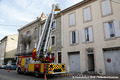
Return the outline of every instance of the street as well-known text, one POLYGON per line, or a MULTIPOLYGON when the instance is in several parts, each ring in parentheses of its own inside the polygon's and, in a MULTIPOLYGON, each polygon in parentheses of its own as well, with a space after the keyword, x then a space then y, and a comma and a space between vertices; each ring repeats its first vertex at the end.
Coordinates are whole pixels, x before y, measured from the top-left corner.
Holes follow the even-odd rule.
MULTIPOLYGON (((0 69, 0 80, 44 80, 44 78, 45 77, 41 76, 38 78, 33 75, 33 74, 26 75, 20 74, 16 74, 18 73, 14 70, 10 70, 10 72, 7 71, 9 70, 0 69)), ((58 75, 54 76, 49 76, 48 75, 47 80, 120 80, 118 79, 79 79, 78 77, 78 79, 70 77, 60 75, 56 76, 58 75)))

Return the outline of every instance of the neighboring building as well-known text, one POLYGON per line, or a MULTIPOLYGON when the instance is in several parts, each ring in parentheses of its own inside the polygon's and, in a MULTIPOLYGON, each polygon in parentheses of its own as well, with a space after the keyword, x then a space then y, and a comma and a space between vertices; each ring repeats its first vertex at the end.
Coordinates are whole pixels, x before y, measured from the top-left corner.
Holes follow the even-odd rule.
POLYGON ((14 35, 10 35, 6 36, 1 40, 0 47, 0 64, 6 64, 11 63, 15 63, 16 59, 15 54, 17 50, 17 45, 18 35, 16 34, 14 35))
POLYGON ((68 8, 62 11, 61 10, 61 14, 62 38, 62 43, 63 49, 62 47, 62 52, 64 56, 62 56, 62 60, 66 65, 66 70, 69 72, 80 72, 82 73, 86 71, 92 72, 96 72, 99 74, 115 75, 119 75, 120 73, 120 29, 120 25, 119 27, 120 21, 120 4, 113 2, 111 1, 113 0, 85 0, 68 8))
MULTIPOLYGON (((36 48, 37 48, 37 46, 39 39, 40 36, 43 28, 44 27, 45 19, 47 18, 43 12, 40 18, 38 18, 32 22, 26 25, 19 29, 18 28, 19 36, 17 51, 16 56, 25 55, 32 56, 33 49, 36 48)), ((56 58, 55 57, 55 62, 58 62, 57 56, 58 56, 57 54, 59 54, 59 58, 60 61, 61 49, 61 25, 60 27, 61 19, 59 15, 61 14, 57 15, 56 14, 55 19, 52 26, 52 32, 50 42, 51 45, 50 45, 52 48, 52 53, 54 53, 54 54, 56 58)))

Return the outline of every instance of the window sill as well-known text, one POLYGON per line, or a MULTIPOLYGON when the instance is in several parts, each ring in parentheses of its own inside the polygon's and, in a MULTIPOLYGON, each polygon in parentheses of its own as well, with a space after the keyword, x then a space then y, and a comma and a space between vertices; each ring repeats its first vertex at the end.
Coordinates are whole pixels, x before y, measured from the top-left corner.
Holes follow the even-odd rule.
POLYGON ((92 19, 91 20, 87 20, 85 21, 84 19, 84 23, 86 23, 92 21, 92 19))
POLYGON ((95 43, 93 42, 95 41, 87 41, 82 43, 86 44, 95 43))
POLYGON ((112 37, 108 39, 105 39, 105 41, 114 40, 118 38, 120 38, 120 37, 112 37))
POLYGON ((70 44, 70 46, 75 46, 79 44, 80 43, 73 43, 75 44, 70 44))
POLYGON ((112 13, 111 13, 104 15, 102 13, 102 18, 105 17, 112 15, 114 14, 112 13))

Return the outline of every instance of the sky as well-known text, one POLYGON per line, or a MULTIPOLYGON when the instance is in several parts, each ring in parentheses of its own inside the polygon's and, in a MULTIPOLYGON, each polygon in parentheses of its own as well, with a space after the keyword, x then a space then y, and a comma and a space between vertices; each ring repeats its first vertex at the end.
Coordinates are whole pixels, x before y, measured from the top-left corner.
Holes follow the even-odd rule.
POLYGON ((17 30, 27 24, 31 22, 32 21, 34 21, 37 17, 41 17, 40 16, 43 11, 45 14, 49 14, 51 10, 52 7, 50 6, 54 3, 58 3, 60 6, 62 10, 67 8, 79 2, 84 1, 82 0, 0 0, 0 40, 5 37, 5 36, 14 34, 18 34, 18 31, 17 30))

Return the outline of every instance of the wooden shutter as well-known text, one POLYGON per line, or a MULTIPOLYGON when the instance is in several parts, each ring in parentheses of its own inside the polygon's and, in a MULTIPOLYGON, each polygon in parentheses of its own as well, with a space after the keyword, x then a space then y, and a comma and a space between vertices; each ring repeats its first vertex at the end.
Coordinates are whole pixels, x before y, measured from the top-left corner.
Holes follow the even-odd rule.
POLYGON ((117 20, 114 21, 115 33, 116 37, 119 37, 120 35, 120 30, 119 21, 117 20))
POLYGON ((76 43, 79 43, 79 31, 75 31, 75 36, 76 34, 75 38, 76 36, 76 43))
POLYGON ((106 14, 108 14, 112 13, 111 9, 110 0, 106 0, 105 3, 106 1, 106 10, 107 10, 106 14))
POLYGON ((104 23, 105 35, 106 39, 110 38, 110 31, 109 24, 108 23, 104 23))
POLYGON ((72 26, 72 13, 70 16, 70 26, 72 26))
POLYGON ((70 32, 70 44, 72 44, 72 32, 70 32))
POLYGON ((82 32, 82 42, 85 42, 85 29, 83 29, 82 32))
POLYGON ((75 14, 72 14, 72 25, 75 25, 75 14))
POLYGON ((107 12, 106 9, 106 1, 102 1, 101 3, 102 7, 102 12, 103 16, 105 16, 107 12))
POLYGON ((88 7, 87 10, 87 20, 91 20, 91 14, 90 7, 88 7))
POLYGON ((84 21, 87 21, 87 8, 85 8, 84 11, 84 21))
POLYGON ((88 28, 89 32, 89 41, 93 41, 93 36, 92 27, 90 27, 88 28))

